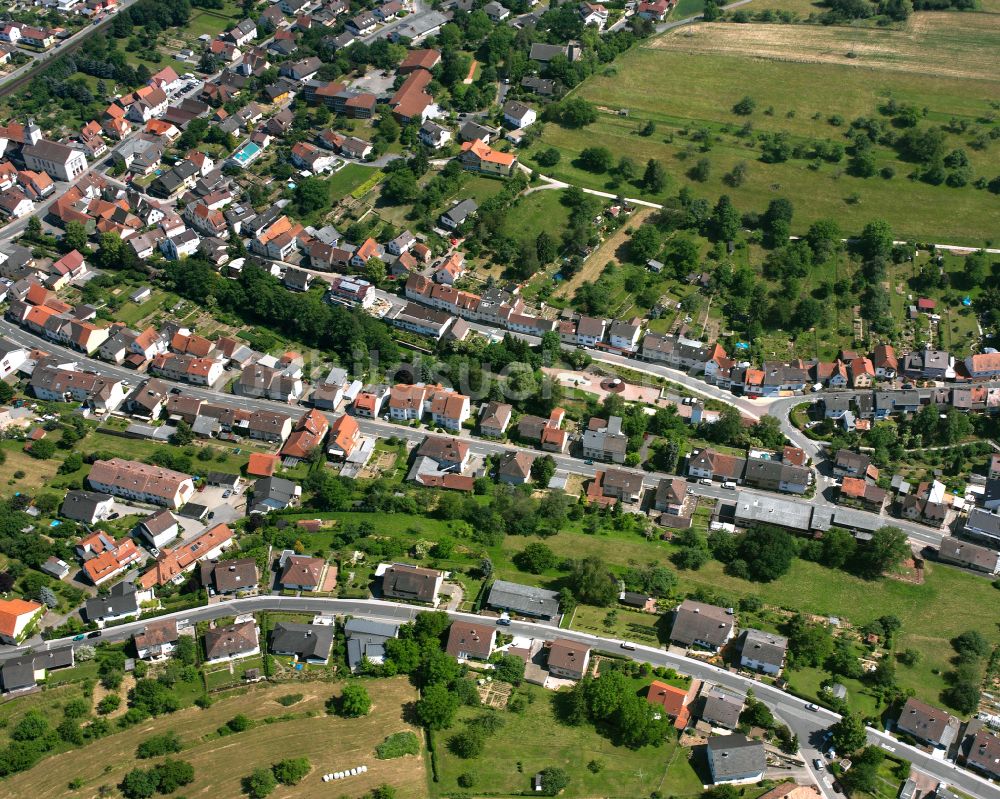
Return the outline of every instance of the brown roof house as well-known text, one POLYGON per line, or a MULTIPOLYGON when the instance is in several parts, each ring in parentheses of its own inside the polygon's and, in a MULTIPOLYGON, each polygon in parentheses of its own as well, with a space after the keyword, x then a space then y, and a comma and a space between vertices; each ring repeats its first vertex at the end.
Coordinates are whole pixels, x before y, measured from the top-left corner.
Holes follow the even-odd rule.
POLYGON ((670 640, 690 648, 697 647, 715 651, 719 650, 734 636, 735 618, 730 610, 692 600, 684 600, 676 609, 670 640))
POLYGON ((405 564, 381 564, 375 575, 382 577, 382 592, 384 597, 427 603, 436 604, 443 579, 443 574, 436 570, 405 564))
POLYGON ((581 643, 564 639, 556 639, 550 645, 548 653, 548 672, 553 676, 566 679, 579 680, 586 674, 590 658, 590 647, 581 643))
POLYGON ((238 659, 260 654, 259 633, 255 620, 246 621, 223 627, 219 627, 208 630, 205 635, 206 662, 211 663, 238 659))
POLYGON ((455 621, 450 628, 446 649, 447 653, 460 661, 469 659, 488 660, 496 643, 496 628, 486 623, 455 621))
POLYGON ((955 741, 961 724, 959 720, 945 711, 911 697, 907 701, 902 710, 896 725, 896 729, 927 745, 947 751, 955 741))
POLYGON ((326 564, 323 559, 309 556, 297 555, 292 550, 284 550, 281 554, 279 562, 280 575, 279 580, 283 588, 291 590, 310 591, 317 591, 322 587, 326 564))
POLYGON ((738 481, 742 479, 747 463, 745 458, 718 453, 710 448, 706 448, 700 451, 692 453, 688 460, 688 472, 691 477, 724 480, 733 480, 738 481))
POLYGON ((230 595, 256 589, 258 585, 258 573, 256 561, 252 558, 237 558, 232 560, 214 561, 202 561, 200 568, 202 584, 209 591, 210 595, 230 595))
POLYGON ((531 468, 535 458, 527 452, 519 451, 514 451, 503 454, 498 465, 496 475, 498 481, 511 485, 525 485, 531 478, 531 468))
POLYGON ((978 770, 987 776, 994 779, 1000 778, 1000 737, 984 729, 978 731, 969 746, 965 759, 965 764, 970 768, 978 770))
POLYGON ((156 660, 165 658, 171 654, 179 638, 176 620, 162 620, 160 621, 152 621, 143 628, 143 630, 134 634, 133 641, 140 659, 156 660))

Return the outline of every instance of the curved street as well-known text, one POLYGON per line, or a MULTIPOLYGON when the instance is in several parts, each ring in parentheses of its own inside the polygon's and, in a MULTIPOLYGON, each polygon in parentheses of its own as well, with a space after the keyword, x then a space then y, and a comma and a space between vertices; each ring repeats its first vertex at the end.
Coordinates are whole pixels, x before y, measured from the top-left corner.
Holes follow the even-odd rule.
MULTIPOLYGON (((803 700, 769 685, 706 663, 698 659, 639 644, 634 650, 621 650, 621 639, 606 638, 544 624, 515 620, 507 630, 513 634, 546 639, 565 638, 651 665, 669 667, 696 678, 709 681, 740 693, 750 689, 798 736, 805 764, 827 799, 837 796, 812 764, 814 758, 820 757, 819 748, 826 729, 840 717, 836 714, 822 708, 811 712, 803 700)), ((333 599, 316 597, 281 597, 268 595, 228 601, 157 617, 193 623, 243 613, 268 611, 307 612, 355 616, 404 624, 428 608, 378 600, 333 599)), ((869 741, 912 763, 944 783, 978 799, 1000 799, 1000 787, 972 773, 901 742, 882 732, 869 728, 869 741)), ((141 620, 106 629, 100 640, 115 642, 124 641, 145 627, 148 621, 141 620)), ((453 620, 495 622, 491 618, 449 610, 448 615, 453 620)), ((37 650, 84 643, 63 638, 44 642, 37 650)), ((5 657, 23 651, 23 647, 3 653, 5 657)))

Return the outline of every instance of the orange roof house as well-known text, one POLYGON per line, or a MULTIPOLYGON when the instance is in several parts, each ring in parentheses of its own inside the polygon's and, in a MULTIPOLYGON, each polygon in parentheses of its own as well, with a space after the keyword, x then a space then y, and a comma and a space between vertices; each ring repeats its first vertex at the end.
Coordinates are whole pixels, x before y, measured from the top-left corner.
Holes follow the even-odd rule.
POLYGON ((259 453, 253 453, 250 456, 247 466, 247 472, 248 476, 269 477, 273 475, 279 462, 279 458, 274 455, 259 453))
POLYGON ((23 638, 26 630, 33 620, 44 612, 44 607, 40 603, 21 599, 0 600, 0 640, 9 643, 19 643, 23 638))
POLYGON ((468 142, 462 143, 462 163, 468 167, 476 167, 482 171, 491 171, 509 174, 517 160, 515 155, 495 150, 490 147, 479 139, 468 142))
POLYGON ((688 705, 690 698, 690 690, 679 688, 660 681, 653 681, 647 690, 646 698, 649 703, 662 707, 664 713, 674 719, 674 725, 676 729, 685 729, 690 721, 691 715, 688 705))
POLYGON ((282 457, 306 458, 317 446, 321 445, 329 429, 329 424, 326 417, 319 411, 311 409, 302 416, 282 448, 281 453, 282 457))

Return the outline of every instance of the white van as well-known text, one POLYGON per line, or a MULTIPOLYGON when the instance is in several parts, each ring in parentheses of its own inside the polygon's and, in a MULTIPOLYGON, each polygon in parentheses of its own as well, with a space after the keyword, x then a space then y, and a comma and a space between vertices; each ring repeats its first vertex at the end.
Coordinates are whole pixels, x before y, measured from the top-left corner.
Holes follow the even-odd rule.
POLYGON ((730 480, 722 482, 722 487, 728 489, 735 489, 737 486, 737 482, 730 480))

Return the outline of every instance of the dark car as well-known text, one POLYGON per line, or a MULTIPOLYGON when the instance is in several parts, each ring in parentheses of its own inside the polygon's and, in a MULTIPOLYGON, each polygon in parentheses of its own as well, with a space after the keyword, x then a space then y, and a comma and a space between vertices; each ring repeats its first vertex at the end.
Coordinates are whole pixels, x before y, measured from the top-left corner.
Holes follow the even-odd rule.
POLYGON ((102 632, 98 630, 97 631, 93 631, 89 633, 88 632, 87 638, 90 639, 97 638, 101 636, 102 632))

